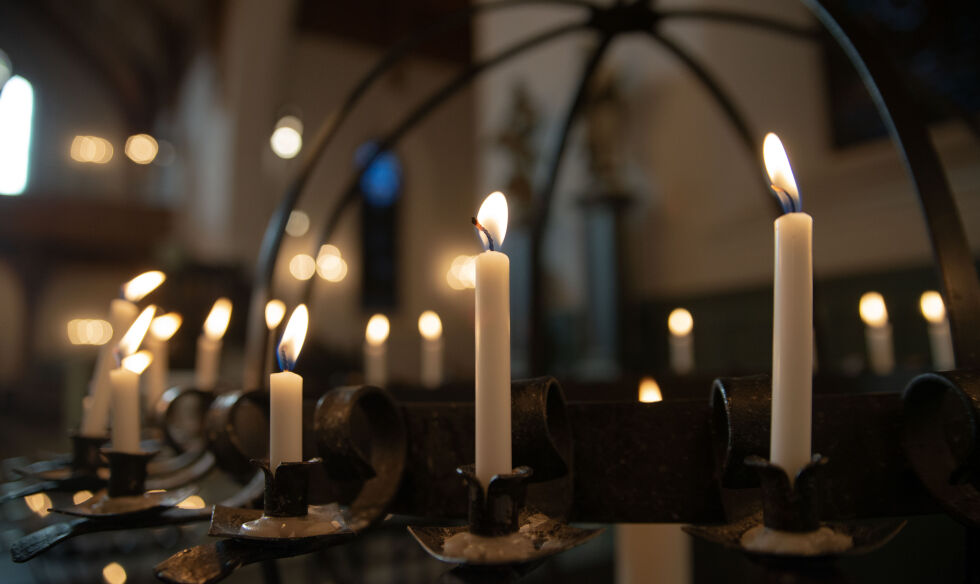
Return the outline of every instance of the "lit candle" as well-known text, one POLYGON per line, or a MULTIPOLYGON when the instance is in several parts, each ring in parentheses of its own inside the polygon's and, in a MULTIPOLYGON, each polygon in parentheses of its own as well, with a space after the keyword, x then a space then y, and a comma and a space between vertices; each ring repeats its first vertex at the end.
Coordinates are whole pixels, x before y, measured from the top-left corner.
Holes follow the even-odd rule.
POLYGON ((438 388, 443 382, 443 354, 442 325, 438 314, 430 310, 422 312, 418 320, 419 331, 422 338, 421 353, 421 381, 423 386, 429 388, 438 388))
POLYGON ((869 292, 862 295, 859 304, 860 317, 866 326, 866 342, 868 354, 869 366, 872 372, 878 375, 886 375, 892 372, 895 366, 892 333, 892 328, 889 322, 887 310, 884 300, 881 294, 877 292, 869 292))
POLYGON ((214 304, 205 321, 202 335, 198 338, 196 361, 196 388, 205 391, 210 391, 214 389, 218 378, 223 335, 226 331, 229 323, 232 310, 232 302, 226 298, 219 298, 214 304))
POLYGON ((80 432, 82 436, 95 437, 105 436, 108 422, 111 393, 111 383, 108 374, 116 365, 113 351, 124 333, 132 324, 137 317, 139 310, 135 303, 143 298, 159 286, 166 278, 165 273, 158 271, 151 271, 139 275, 121 286, 121 298, 113 299, 110 305, 109 320, 112 330, 112 337, 100 350, 90 387, 90 397, 84 410, 80 432))
POLYGON ((307 308, 301 303, 293 312, 287 324, 277 352, 281 372, 270 375, 270 468, 274 471, 283 462, 302 462, 302 394, 303 378, 292 371, 305 339, 309 320, 307 308))
POLYGON ((364 375, 366 384, 379 387, 385 387, 387 383, 386 342, 389 335, 390 329, 389 321, 384 314, 375 314, 369 320, 365 330, 364 359, 364 375))
POLYGON ((153 358, 145 374, 145 408, 147 412, 152 412, 156 404, 169 384, 169 341, 181 326, 183 317, 177 313, 169 313, 155 318, 151 323, 149 333, 144 341, 144 346, 151 353, 153 358))
POLYGON ((787 155, 778 137, 770 132, 764 140, 764 158, 772 189, 784 209, 784 214, 775 221, 773 356, 770 455, 771 462, 783 468, 792 481, 798 472, 811 461, 813 322, 812 309, 812 217, 802 212, 802 203, 787 155))
POLYGON ((693 319, 691 313, 682 307, 672 310, 668 318, 670 357, 671 370, 678 375, 687 375, 693 370, 694 362, 693 339, 693 319))
POLYGON ((512 473, 511 426, 511 374, 509 283, 509 257, 498 250, 504 241, 508 222, 508 209, 505 195, 495 191, 486 198, 473 222, 485 249, 475 260, 475 411, 475 449, 476 475, 486 489, 492 476, 512 473))
POLYGON ((142 312, 117 345, 116 351, 120 361, 120 366, 110 371, 112 415, 111 437, 113 450, 121 452, 136 453, 140 452, 140 424, 139 387, 140 375, 152 360, 152 355, 147 351, 136 352, 149 328, 156 309, 151 305, 142 312))
POLYGON ((662 394, 658 383, 651 377, 643 377, 639 383, 638 396, 638 400, 643 403, 653 403, 662 401, 662 394))
POLYGON ((928 323, 930 344, 934 370, 941 371, 947 371, 955 368, 955 361, 950 328, 943 300, 940 294, 935 291, 927 291, 920 296, 920 309, 928 323))
MULTIPOLYGON (((273 299, 266 304, 265 311, 265 319, 268 331, 268 336, 267 347, 271 349, 275 347, 278 328, 285 314, 286 308, 285 304, 281 300, 273 299)), ((267 353, 267 359, 265 365, 265 373, 270 375, 273 371, 273 356, 276 350, 269 350, 267 353)))

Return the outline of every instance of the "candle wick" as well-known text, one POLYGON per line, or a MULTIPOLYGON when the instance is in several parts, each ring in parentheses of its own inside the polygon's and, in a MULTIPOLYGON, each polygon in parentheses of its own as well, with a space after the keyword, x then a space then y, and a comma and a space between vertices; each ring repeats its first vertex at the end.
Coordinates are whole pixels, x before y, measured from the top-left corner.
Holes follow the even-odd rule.
POLYGON ((770 188, 777 198, 785 214, 802 211, 802 205, 798 198, 791 195, 788 192, 774 184, 770 184, 770 188))
POLYGON ((479 223, 475 217, 472 217, 471 220, 473 225, 477 227, 478 230, 482 231, 486 238, 488 243, 488 251, 494 251, 494 246, 493 239, 486 227, 479 223))
POLYGON ((277 354, 277 359, 279 367, 281 371, 291 371, 293 363, 291 363, 286 353, 285 344, 281 342, 278 347, 277 354))

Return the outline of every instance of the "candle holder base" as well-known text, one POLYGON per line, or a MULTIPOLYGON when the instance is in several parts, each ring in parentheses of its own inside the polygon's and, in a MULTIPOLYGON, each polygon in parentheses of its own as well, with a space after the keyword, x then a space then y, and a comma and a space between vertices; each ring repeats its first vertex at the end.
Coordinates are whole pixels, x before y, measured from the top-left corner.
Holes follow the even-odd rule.
POLYGON ((84 502, 68 507, 51 509, 62 514, 90 518, 114 518, 144 513, 156 513, 176 505, 197 491, 196 487, 186 487, 169 491, 161 490, 146 491, 147 465, 158 452, 122 452, 104 448, 101 453, 108 461, 109 472, 107 488, 84 502))
POLYGON ((409 526, 409 531, 422 547, 435 558, 445 562, 470 566, 495 567, 536 562, 585 543, 600 533, 602 529, 582 529, 573 527, 525 506, 526 481, 533 474, 529 466, 517 467, 511 474, 495 475, 485 492, 471 465, 456 469, 468 486, 469 504, 469 525, 447 527, 409 526))
POLYGON ((324 505, 308 505, 309 471, 320 459, 301 462, 283 462, 273 471, 266 461, 253 461, 265 474, 265 486, 262 510, 215 506, 209 530, 211 536, 263 542, 267 543, 321 540, 342 540, 353 536, 354 532, 348 526, 348 520, 340 506, 335 503, 324 505))
POLYGON ((759 476, 762 494, 762 510, 729 524, 717 526, 685 526, 685 531, 694 536, 759 558, 800 559, 824 559, 865 554, 881 547, 893 538, 905 525, 905 520, 888 520, 833 522, 820 522, 818 510, 820 472, 828 460, 816 453, 811 462, 799 471, 792 482, 784 469, 758 456, 750 456, 745 459, 746 465, 755 469, 759 476))
POLYGON ((281 463, 273 472, 266 461, 252 461, 266 475, 262 510, 216 505, 212 513, 208 535, 224 539, 182 550, 153 568, 157 578, 166 582, 181 584, 211 584, 224 579, 240 566, 257 561, 273 560, 303 554, 348 541, 357 534, 350 526, 347 510, 335 503, 324 505, 308 505, 309 472, 320 460, 314 459, 309 461, 281 463))

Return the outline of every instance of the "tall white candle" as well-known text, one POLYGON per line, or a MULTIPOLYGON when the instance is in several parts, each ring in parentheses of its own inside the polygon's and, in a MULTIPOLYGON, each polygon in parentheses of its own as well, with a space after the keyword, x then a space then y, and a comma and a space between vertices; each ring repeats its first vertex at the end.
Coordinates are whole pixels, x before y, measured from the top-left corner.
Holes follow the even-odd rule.
POLYGON ((431 388, 436 388, 443 384, 443 353, 442 324, 438 314, 428 309, 420 315, 418 322, 419 333, 422 338, 420 359, 421 367, 421 382, 424 387, 431 388))
POLYGON ((364 357, 364 375, 366 384, 379 387, 387 387, 387 366, 386 343, 390 330, 390 325, 386 316, 382 314, 375 314, 369 320, 365 330, 364 357))
POLYGON ((154 318, 151 324, 149 333, 144 340, 144 345, 152 355, 152 360, 143 376, 144 386, 145 409, 147 413, 151 413, 162 395, 169 385, 169 341, 181 326, 182 318, 179 313, 170 313, 154 318))
POLYGON ((947 371, 955 369, 955 359, 949 322, 947 317, 943 300, 940 294, 935 291, 927 291, 920 296, 920 309, 928 324, 928 331, 933 364, 934 369, 938 371, 947 371))
POLYGON ((144 350, 123 358, 120 366, 110 372, 112 387, 112 413, 111 442, 113 450, 130 453, 140 453, 140 420, 139 391, 140 375, 153 360, 152 353, 144 350))
POLYGON ((785 213, 775 221, 773 359, 770 461, 786 470, 791 480, 811 459, 813 327, 812 304, 812 217, 802 212, 801 201, 787 156, 778 137, 770 133, 765 137, 764 156, 772 187, 783 206, 785 213))
POLYGON ((683 308, 677 308, 671 312, 668 318, 670 361, 672 371, 678 375, 685 375, 693 372, 694 362, 693 337, 693 318, 690 312, 683 308))
POLYGON ((889 374, 893 371, 895 366, 892 330, 888 317, 887 309, 882 295, 877 292, 869 292, 862 295, 859 304, 859 312, 862 320, 865 324, 866 339, 869 367, 874 374, 885 375, 889 374))
POLYGON ((217 383, 220 365, 220 356, 222 345, 222 339, 228 327, 232 310, 232 302, 226 298, 219 298, 214 304, 204 324, 203 331, 198 340, 197 346, 195 382, 198 390, 209 391, 214 389, 217 383))
POLYGON ((303 378, 292 371, 306 336, 308 325, 308 312, 305 305, 300 304, 293 312, 287 324, 277 351, 282 372, 270 374, 270 468, 274 471, 283 462, 302 462, 302 396, 303 378))
POLYGON ((274 356, 277 352, 276 346, 277 330, 285 315, 286 305, 280 300, 274 299, 267 302, 265 309, 265 318, 268 331, 267 348, 267 357, 264 370, 266 374, 270 374, 274 372, 273 365, 273 360, 274 356))
POLYGON ((100 349, 90 387, 89 399, 83 413, 80 434, 91 437, 105 436, 108 422, 111 397, 111 383, 109 372, 116 367, 115 349, 123 335, 133 323, 140 311, 135 304, 159 286, 166 278, 165 273, 158 271, 151 271, 138 275, 121 286, 121 298, 113 299, 109 310, 109 321, 112 328, 112 338, 100 349))
POLYGON ((477 477, 486 488, 493 476, 512 472, 511 421, 511 373, 509 283, 509 257, 498 250, 505 238, 508 220, 507 200, 501 192, 494 192, 485 199, 474 222, 486 251, 478 255, 475 261, 475 347, 476 351, 475 376, 475 452, 477 477))
POLYGON ((112 448, 124 452, 139 452, 140 415, 139 404, 139 375, 153 358, 148 351, 141 352, 138 357, 127 361, 137 351, 149 328, 156 310, 155 306, 150 306, 143 310, 119 341, 113 352, 119 360, 119 366, 110 371, 110 390, 112 410, 112 426, 111 430, 112 448))

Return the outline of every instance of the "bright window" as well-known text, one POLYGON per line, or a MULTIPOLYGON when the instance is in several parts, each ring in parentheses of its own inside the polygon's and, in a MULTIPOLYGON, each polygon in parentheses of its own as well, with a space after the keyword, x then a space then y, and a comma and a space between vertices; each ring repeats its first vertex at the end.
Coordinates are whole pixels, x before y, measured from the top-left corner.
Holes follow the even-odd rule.
POLYGON ((26 189, 28 174, 32 119, 34 102, 33 88, 27 80, 19 76, 13 76, 7 82, 0 93, 0 195, 19 195, 26 189))

